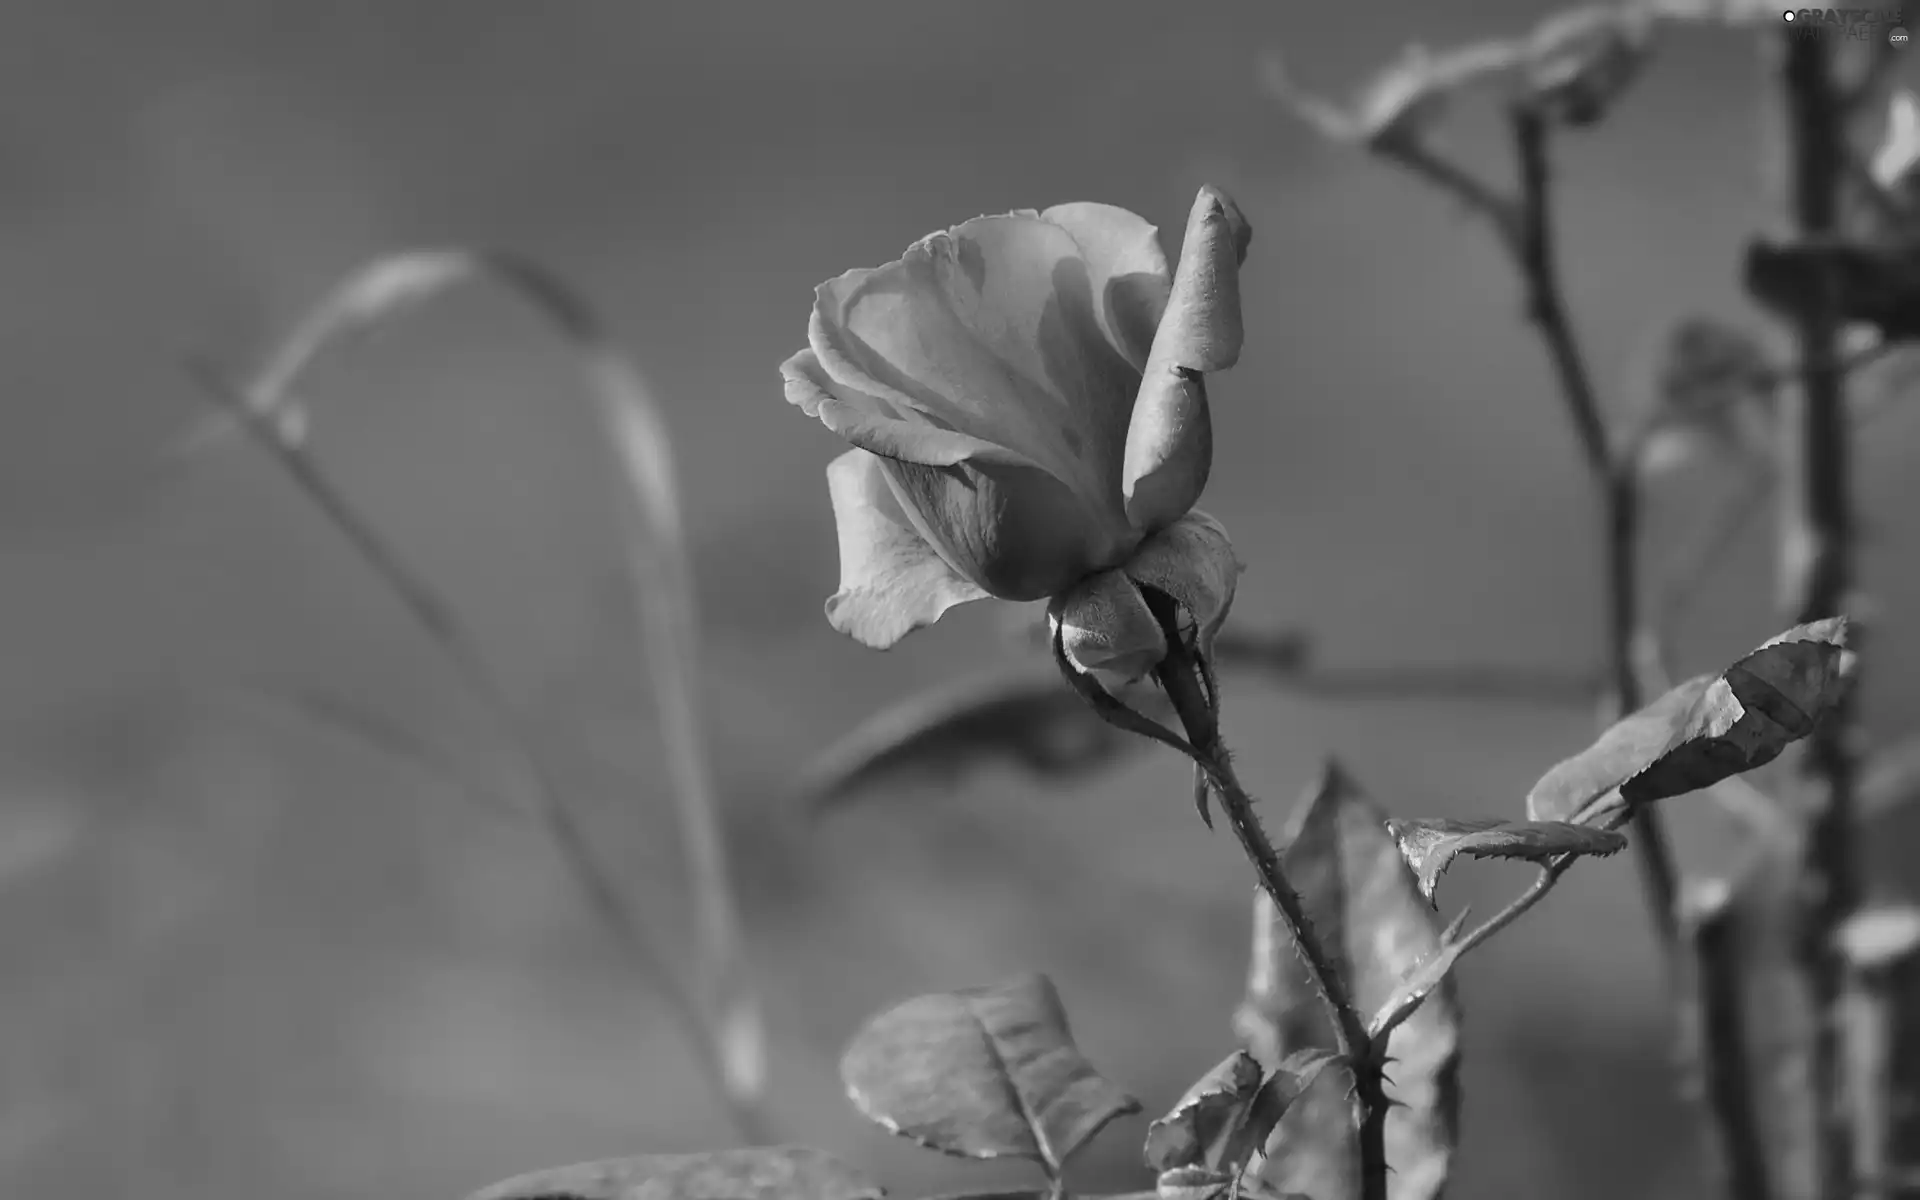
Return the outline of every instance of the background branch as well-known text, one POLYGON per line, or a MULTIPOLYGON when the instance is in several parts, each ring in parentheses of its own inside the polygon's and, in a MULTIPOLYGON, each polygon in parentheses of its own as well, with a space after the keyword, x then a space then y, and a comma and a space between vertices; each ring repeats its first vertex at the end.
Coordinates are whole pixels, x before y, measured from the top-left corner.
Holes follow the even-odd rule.
MULTIPOLYGON (((1830 271, 1818 274, 1793 321, 1801 386, 1783 392, 1780 427, 1780 569, 1783 606, 1796 623, 1838 615, 1845 607, 1853 576, 1853 516, 1849 492, 1851 451, 1848 433, 1837 282, 1830 271)), ((1834 946, 1834 934, 1858 904, 1858 873, 1852 840, 1854 767, 1851 750, 1854 703, 1849 696, 1810 736, 1802 762, 1811 814, 1802 861, 1808 905, 1799 953, 1817 1015, 1812 1039, 1810 1084, 1817 1104, 1821 1193, 1831 1200, 1845 1200, 1856 1193, 1847 1115, 1841 1096, 1840 1046, 1833 1016, 1844 983, 1844 966, 1834 946)), ((1846 168, 1848 95, 1837 77, 1832 44, 1827 39, 1782 35, 1776 43, 1785 111, 1788 216, 1796 238, 1815 243, 1839 236, 1842 191, 1846 168)))

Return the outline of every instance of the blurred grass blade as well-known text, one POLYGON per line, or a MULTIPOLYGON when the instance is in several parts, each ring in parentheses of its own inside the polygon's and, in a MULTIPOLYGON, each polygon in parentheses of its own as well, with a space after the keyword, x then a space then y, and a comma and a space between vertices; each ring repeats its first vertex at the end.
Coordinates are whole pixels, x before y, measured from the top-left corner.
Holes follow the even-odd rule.
POLYGON ((462 768, 453 756, 440 752, 429 743, 372 708, 323 690, 289 683, 261 684, 247 690, 251 699, 283 708, 318 728, 357 743, 455 791, 470 796, 491 811, 501 814, 522 813, 511 799, 486 786, 462 768))
POLYGON ((764 1083, 764 1054, 758 1002, 749 979, 716 806, 697 688, 697 628, 670 442, 656 404, 638 374, 600 328, 590 309, 563 282, 536 264, 502 253, 453 249, 411 252, 378 260, 344 279, 296 326, 239 396, 222 396, 241 425, 272 453, 396 594, 517 740, 542 794, 542 816, 600 915, 617 926, 674 998, 678 1015, 699 1031, 701 1051, 738 1123, 751 1126, 764 1083), (397 316, 455 287, 490 282, 529 304, 562 335, 574 352, 623 484, 618 490, 629 580, 658 707, 681 840, 694 895, 700 965, 695 995, 685 995, 645 930, 603 873, 566 808, 541 750, 446 603, 350 505, 303 447, 309 416, 294 392, 296 382, 323 355, 390 325, 397 316))

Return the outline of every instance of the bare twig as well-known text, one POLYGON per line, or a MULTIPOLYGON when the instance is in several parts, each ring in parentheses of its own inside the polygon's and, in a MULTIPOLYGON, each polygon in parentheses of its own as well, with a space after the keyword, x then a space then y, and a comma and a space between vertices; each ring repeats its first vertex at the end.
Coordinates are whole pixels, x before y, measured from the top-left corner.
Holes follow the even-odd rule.
MULTIPOLYGON (((1793 322, 1801 387, 1786 391, 1781 411, 1781 581, 1784 606, 1796 624, 1840 615, 1853 585, 1853 516, 1849 491, 1851 463, 1837 280, 1823 273, 1793 322)), ((1840 1047, 1832 1015, 1841 995, 1845 969, 1832 938, 1857 905, 1858 871, 1852 839, 1854 774, 1851 740, 1856 686, 1809 737, 1802 767, 1813 791, 1803 864, 1810 903, 1799 955, 1817 1015, 1811 1048, 1810 1083, 1820 1124, 1818 1154, 1821 1193, 1830 1200, 1844 1200, 1855 1195, 1847 1114, 1842 1101, 1840 1047)), ((1828 39, 1783 34, 1775 42, 1784 103, 1789 219, 1798 239, 1817 242, 1840 236, 1842 187, 1845 173, 1847 102, 1828 39)))
POLYGON ((1691 896, 1683 898, 1685 939, 1688 948, 1691 1060, 1698 1067, 1698 1084, 1720 1149, 1716 1156, 1729 1200, 1769 1200, 1771 1190, 1748 1058, 1745 1009, 1742 999, 1742 949, 1735 936, 1729 885, 1715 879, 1699 886, 1691 896))
MULTIPOLYGON (((1527 104, 1515 104, 1510 116, 1520 177, 1520 227, 1511 247, 1526 290, 1527 312, 1546 345, 1587 467, 1601 500, 1608 603, 1606 649, 1615 720, 1640 707, 1643 700, 1633 650, 1640 625, 1638 556, 1639 496, 1636 471, 1631 459, 1616 454, 1566 305, 1555 252, 1547 122, 1542 114, 1527 104)), ((1678 874, 1664 829, 1652 809, 1645 809, 1635 822, 1636 861, 1652 919, 1664 950, 1670 957, 1677 943, 1678 874)))

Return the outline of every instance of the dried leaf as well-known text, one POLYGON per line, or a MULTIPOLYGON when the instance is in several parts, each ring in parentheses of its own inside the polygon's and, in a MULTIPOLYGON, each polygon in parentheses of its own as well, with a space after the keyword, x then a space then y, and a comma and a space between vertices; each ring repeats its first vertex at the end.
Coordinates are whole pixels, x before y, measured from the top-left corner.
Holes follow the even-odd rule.
POLYGON ((1718 676, 1700 676, 1684 682, 1607 730, 1589 748, 1555 766, 1533 786, 1526 801, 1532 820, 1592 822, 1621 805, 1634 806, 1697 790, 1769 762, 1790 744, 1808 735, 1820 717, 1839 700, 1850 680, 1854 656, 1845 648, 1846 618, 1835 618, 1793 628, 1755 650, 1718 676))
POLYGON ((1757 302, 1787 319, 1804 319, 1828 291, 1822 284, 1830 277, 1837 318, 1843 321, 1874 326, 1887 341, 1920 340, 1920 241, 1909 239, 1883 244, 1863 244, 1848 242, 1783 244, 1757 239, 1747 247, 1744 268, 1744 287, 1757 302))
POLYGON ((1551 15, 1538 25, 1526 44, 1524 66, 1530 100, 1550 119, 1575 127, 1596 124, 1637 78, 1650 50, 1653 15, 1643 9, 1616 4, 1582 6, 1551 15))
MULTIPOLYGON (((1405 973, 1441 948, 1442 931, 1386 825, 1387 816, 1331 763, 1297 808, 1289 828, 1283 866, 1360 1011, 1371 1012, 1395 994, 1405 973)), ((1425 1003, 1391 1034, 1389 1097, 1398 1103, 1386 1120, 1391 1200, 1430 1200, 1440 1194, 1449 1169, 1457 1133, 1459 1012, 1451 984, 1442 978, 1425 1003)), ((1235 1016, 1235 1028, 1250 1051, 1264 1063, 1276 1065, 1301 1049, 1333 1050, 1334 1034, 1270 900, 1262 892, 1255 902, 1254 947, 1246 997, 1235 1016)), ((1261 1188, 1339 1197, 1351 1173, 1354 1150, 1346 1096, 1352 1076, 1338 1064, 1323 1072, 1281 1120, 1252 1174, 1261 1188)))
POLYGON ((1278 56, 1268 55, 1264 64, 1264 78, 1268 91, 1329 140, 1379 147, 1416 142, 1444 115, 1456 97, 1473 87, 1507 82, 1522 62, 1526 50, 1517 42, 1490 40, 1466 44, 1437 54, 1417 44, 1406 47, 1399 58, 1364 84, 1351 108, 1344 108, 1296 87, 1278 56))
POLYGON ((993 987, 917 997, 874 1017, 855 1037, 842 1058, 841 1071, 850 1098, 861 1113, 890 1131, 946 1153, 975 1158, 1022 1157, 1040 1162, 1051 1174, 1114 1117, 1139 1111, 1139 1103, 1098 1074, 1073 1043, 1057 992, 1045 975, 1025 974, 993 987))
POLYGON ((655 1155, 593 1161, 542 1170, 511 1178, 470 1194, 467 1200, 880 1200, 886 1193, 850 1166, 823 1151, 800 1146, 742 1148, 684 1155, 655 1155))
POLYGON ((1563 854, 1606 856, 1625 848, 1628 839, 1616 832, 1562 822, 1512 822, 1497 818, 1459 820, 1439 818, 1411 819, 1390 819, 1387 825, 1408 865, 1416 872, 1421 893, 1433 902, 1438 880, 1457 856, 1518 858, 1542 863, 1563 854))
MULTIPOLYGON (((970 772, 1001 761, 1048 780, 1063 780, 1096 772, 1142 751, 1149 743, 1107 723, 1064 683, 1050 663, 1036 661, 897 702, 868 719, 814 760, 798 790, 809 808, 829 808, 878 791, 929 785, 954 786, 970 772)), ((1162 692, 1144 687, 1126 692, 1126 702, 1147 716, 1166 723, 1175 717, 1162 692)))

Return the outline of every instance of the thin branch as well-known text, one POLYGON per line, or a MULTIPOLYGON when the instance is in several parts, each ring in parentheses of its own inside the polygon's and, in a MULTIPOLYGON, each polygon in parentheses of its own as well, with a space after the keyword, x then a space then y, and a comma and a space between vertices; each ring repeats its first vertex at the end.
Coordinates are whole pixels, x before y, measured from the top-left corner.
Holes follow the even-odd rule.
MULTIPOLYGON (((1853 585, 1854 528, 1849 489, 1852 460, 1846 406, 1837 279, 1822 272, 1793 323, 1801 380, 1781 409, 1781 580, 1784 605, 1796 624, 1840 615, 1853 585)), ((1817 1157, 1822 1194, 1830 1200, 1852 1197, 1856 1191, 1847 1114, 1841 1095, 1841 1048, 1832 1015, 1844 989, 1844 963, 1833 947, 1833 935, 1858 905, 1859 874, 1852 840, 1854 775, 1851 741, 1856 686, 1811 735, 1801 765, 1814 790, 1803 864, 1810 904, 1799 956, 1816 1009, 1809 1080, 1820 1124, 1817 1157)), ((1827 39, 1783 35, 1779 40, 1779 78, 1784 97, 1790 222, 1802 242, 1828 241, 1841 235, 1841 197, 1845 171, 1847 101, 1827 39)))
MULTIPOLYGON (((1606 641, 1609 679, 1616 719, 1640 707, 1642 696, 1633 651, 1640 625, 1638 559, 1640 504, 1634 464, 1615 454, 1565 300, 1555 250, 1547 120, 1535 107, 1517 103, 1509 113, 1521 183, 1519 236, 1511 245, 1525 289, 1528 315, 1545 344, 1589 472, 1601 500, 1608 604, 1606 641)), ((1650 808, 1636 819, 1635 853, 1643 890, 1663 950, 1671 957, 1677 944, 1678 874, 1663 826, 1650 808)))
POLYGON ((1713 1127, 1725 1193, 1729 1200, 1769 1200, 1771 1190, 1766 1168, 1767 1160, 1755 1100, 1757 1093, 1750 1075, 1744 1006, 1741 989, 1743 948, 1737 939, 1731 905, 1731 888, 1717 879, 1688 898, 1685 926, 1691 982, 1689 1031, 1694 1044, 1689 1059, 1698 1065, 1698 1085, 1713 1127))

